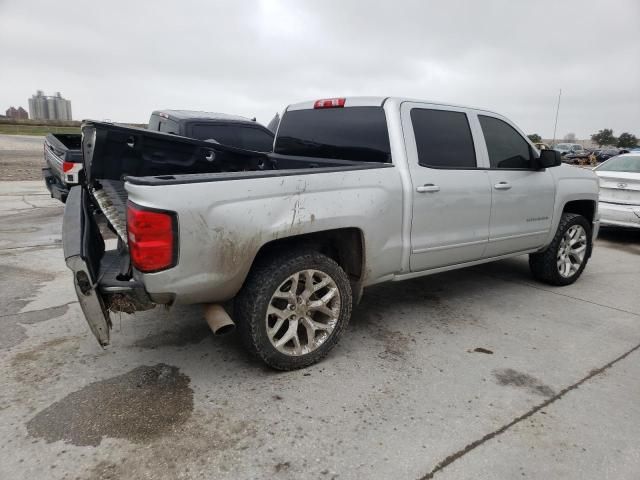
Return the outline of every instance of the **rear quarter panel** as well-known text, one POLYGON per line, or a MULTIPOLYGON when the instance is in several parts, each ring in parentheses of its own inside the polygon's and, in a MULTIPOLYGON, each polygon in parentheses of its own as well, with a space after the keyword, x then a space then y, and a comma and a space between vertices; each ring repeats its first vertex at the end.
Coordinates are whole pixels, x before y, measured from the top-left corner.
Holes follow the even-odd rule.
POLYGON ((218 302, 232 298, 240 289, 257 253, 267 243, 280 239, 308 233, 351 227, 360 229, 364 238, 365 264, 365 285, 397 271, 402 255, 402 187, 399 174, 395 167, 375 169, 261 178, 251 178, 251 171, 245 179, 159 186, 126 185, 130 200, 142 206, 174 211, 178 214, 179 232, 179 257, 177 266, 165 271, 141 276, 150 295, 169 293, 174 294, 176 303, 218 302))

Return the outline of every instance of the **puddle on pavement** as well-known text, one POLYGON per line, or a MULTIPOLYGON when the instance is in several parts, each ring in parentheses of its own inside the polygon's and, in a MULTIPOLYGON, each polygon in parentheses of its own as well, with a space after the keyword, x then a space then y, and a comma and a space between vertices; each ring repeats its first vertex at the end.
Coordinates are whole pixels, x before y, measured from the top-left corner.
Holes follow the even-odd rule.
POLYGON ((0 350, 11 348, 19 344, 27 338, 25 328, 21 325, 29 324, 29 325, 49 320, 65 315, 69 308, 70 304, 63 305, 29 312, 12 314, 0 316, 0 328, 3 332, 0 338, 0 350))
POLYGON ((384 347, 384 351, 378 354, 379 357, 384 359, 397 360, 404 358, 405 355, 410 347, 410 342, 415 340, 399 331, 394 331, 384 327, 379 327, 372 335, 373 338, 381 342, 384 347))
POLYGON ((3 303, 0 307, 0 314, 4 315, 17 313, 34 299, 42 285, 55 279, 55 274, 41 270, 34 270, 2 264, 2 275, 0 275, 0 291, 3 292, 3 303))
POLYGON ((536 378, 530 375, 511 369, 501 369, 493 372, 495 377, 500 385, 505 386, 513 386, 527 389, 532 393, 548 397, 555 395, 555 391, 550 387, 546 385, 536 378))
POLYGON ((76 356, 79 345, 79 337, 75 336, 69 336, 49 340, 17 353, 12 357, 11 364, 11 372, 16 382, 26 386, 30 386, 36 388, 41 388, 44 382, 56 382, 60 377, 61 371, 67 363, 71 361, 76 356))
POLYGON ((118 454, 110 451, 105 453, 99 448, 96 458, 101 458, 99 462, 89 469, 80 477, 89 480, 112 480, 167 479, 218 478, 218 472, 226 472, 225 478, 232 472, 238 470, 239 458, 245 457, 247 453, 259 451, 265 447, 265 439, 258 438, 265 428, 249 418, 245 412, 240 412, 240 418, 234 418, 234 413, 211 407, 201 410, 196 410, 190 420, 179 428, 148 443, 127 446, 126 453, 118 454))
MULTIPOLYGON (((25 351, 17 353, 12 360, 12 367, 16 369, 26 362, 35 362, 41 359, 44 354, 52 352, 50 351, 71 341, 76 337, 63 337, 47 341, 37 346, 25 351)), ((31 367, 34 365, 28 365, 31 367)))
POLYGON ((142 366, 122 375, 92 383, 56 402, 39 413, 26 424, 29 436, 45 439, 48 443, 61 440, 79 446, 98 446, 103 437, 122 438, 137 443, 144 442, 170 432, 187 421, 193 412, 193 391, 190 387, 190 379, 176 367, 162 364, 151 366, 142 366))

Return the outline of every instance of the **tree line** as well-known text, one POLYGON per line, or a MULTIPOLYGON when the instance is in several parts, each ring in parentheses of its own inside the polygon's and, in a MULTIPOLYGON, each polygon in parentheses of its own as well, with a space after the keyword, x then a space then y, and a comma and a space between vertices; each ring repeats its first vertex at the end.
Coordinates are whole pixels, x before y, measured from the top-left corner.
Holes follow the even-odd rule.
MULTIPOLYGON (((633 134, 626 132, 621 133, 618 137, 614 136, 613 129, 602 129, 591 135, 591 140, 600 146, 615 146, 621 148, 628 148, 638 146, 638 138, 633 134)), ((533 143, 538 143, 542 142, 541 136, 537 134, 531 134, 527 136, 533 143)), ((575 141, 575 134, 568 134, 565 138, 566 141, 575 141)))
POLYGON ((591 135, 591 140, 601 146, 612 146, 614 145, 621 148, 626 148, 638 146, 638 140, 636 136, 627 132, 622 133, 616 138, 613 133, 613 129, 603 129, 591 135))

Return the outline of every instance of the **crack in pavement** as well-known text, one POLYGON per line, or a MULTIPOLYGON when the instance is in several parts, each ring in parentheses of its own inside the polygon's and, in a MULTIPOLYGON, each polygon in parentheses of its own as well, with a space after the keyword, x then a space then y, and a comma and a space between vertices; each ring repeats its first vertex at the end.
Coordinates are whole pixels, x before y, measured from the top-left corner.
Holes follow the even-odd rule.
POLYGON ((39 193, 36 192, 32 193, 23 194, 17 193, 0 193, 0 197, 3 196, 9 196, 16 197, 21 195, 38 196, 43 196, 50 197, 50 193, 39 193))
POLYGON ((55 247, 62 248, 62 243, 60 242, 54 242, 56 243, 48 244, 41 244, 29 245, 10 247, 4 247, 0 248, 0 252, 4 251, 24 249, 37 248, 50 248, 55 247))
POLYGON ((5 318, 5 317, 25 315, 34 313, 39 312, 43 312, 49 310, 55 309, 74 304, 79 303, 76 299, 75 301, 70 301, 66 303, 60 305, 56 305, 33 310, 23 311, 18 312, 14 313, 0 314, 0 318, 5 318))
POLYGON ((576 389, 586 382, 605 371, 634 352, 640 349, 640 343, 601 367, 592 370, 584 377, 577 382, 565 388, 555 395, 543 402, 535 406, 522 415, 518 416, 512 421, 474 441, 463 448, 448 456, 437 464, 430 472, 419 478, 419 480, 428 480, 434 478, 435 474, 441 471, 465 455, 490 440, 502 434, 517 424, 533 415, 544 408, 562 398, 569 392, 576 389))
POLYGON ((39 207, 30 202, 26 200, 26 195, 22 195, 21 200, 22 198, 23 203, 24 203, 35 209, 36 208, 38 208, 39 207))

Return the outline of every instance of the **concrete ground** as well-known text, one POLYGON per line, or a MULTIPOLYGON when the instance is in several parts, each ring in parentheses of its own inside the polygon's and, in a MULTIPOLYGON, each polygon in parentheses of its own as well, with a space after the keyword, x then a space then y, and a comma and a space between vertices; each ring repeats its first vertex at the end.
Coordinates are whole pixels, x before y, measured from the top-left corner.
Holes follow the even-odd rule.
POLYGON ((44 137, 40 136, 10 135, 0 134, 0 172, 2 172, 2 179, 15 181, 28 180, 38 180, 42 178, 43 156, 43 151, 44 137))
POLYGON ((143 478, 290 479, 511 479, 515 478, 638 479, 640 462, 640 234, 604 232, 583 277, 571 287, 553 288, 533 282, 524 257, 368 290, 339 346, 320 364, 301 371, 280 374, 248 359, 234 337, 212 337, 197 306, 162 309, 114 318, 113 345, 101 350, 88 330, 77 303, 70 274, 64 264, 60 240, 62 205, 48 198, 40 182, 0 182, 0 379, 0 479, 138 479, 143 478))

